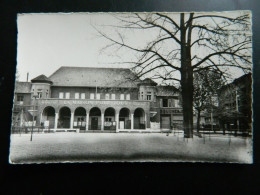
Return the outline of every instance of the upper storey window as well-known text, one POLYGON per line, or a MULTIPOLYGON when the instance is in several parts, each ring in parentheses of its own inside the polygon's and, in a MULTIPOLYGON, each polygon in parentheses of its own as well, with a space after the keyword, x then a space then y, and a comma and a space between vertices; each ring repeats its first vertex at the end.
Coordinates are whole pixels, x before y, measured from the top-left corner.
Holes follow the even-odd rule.
POLYGON ((173 99, 162 99, 161 104, 162 107, 179 107, 179 100, 173 99))
POLYGON ((59 99, 63 99, 64 98, 64 94, 65 93, 61 92, 59 94, 59 99))
POLYGON ((115 94, 111 94, 111 99, 114 100, 115 100, 115 94))
POLYGON ((85 93, 81 93, 81 99, 85 99, 85 93))
POLYGON ((38 99, 42 98, 42 92, 37 92, 37 96, 39 96, 36 98, 40 98, 38 99))
POLYGON ((19 95, 18 94, 17 99, 18 104, 23 105, 24 97, 25 96, 19 95))
POLYGON ((105 94, 105 99, 108 100, 110 99, 110 94, 105 94))
POLYGON ((151 96, 151 92, 147 92, 147 100, 151 100, 152 94, 151 96))
POLYGON ((126 94, 126 100, 130 100, 130 94, 126 94))
POLYGON ((96 95, 96 99, 100 99, 100 94, 98 92, 96 95))
POLYGON ((65 97, 66 99, 70 99, 70 93, 68 92, 66 92, 65 97))
POLYGON ((75 93, 75 99, 79 99, 79 93, 75 93))
POLYGON ((90 93, 90 99, 94 99, 94 93, 90 93))
POLYGON ((124 94, 120 94, 120 100, 124 100, 124 94))

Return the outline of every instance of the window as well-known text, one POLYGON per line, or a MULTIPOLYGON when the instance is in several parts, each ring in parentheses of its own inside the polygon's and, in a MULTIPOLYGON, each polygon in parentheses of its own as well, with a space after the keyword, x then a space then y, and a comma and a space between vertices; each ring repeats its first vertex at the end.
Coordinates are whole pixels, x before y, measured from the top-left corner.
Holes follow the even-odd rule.
POLYGON ((64 94, 65 93, 61 92, 59 94, 59 99, 63 99, 64 98, 64 94))
POLYGON ((90 93, 90 99, 94 99, 94 93, 90 93))
POLYGON ((96 95, 96 99, 100 99, 100 94, 98 92, 96 95))
POLYGON ((115 94, 111 94, 111 99, 114 100, 115 100, 115 94))
POLYGON ((130 100, 130 94, 126 94, 126 100, 130 100))
POLYGON ((68 92, 66 92, 65 96, 66 94, 65 98, 67 99, 70 99, 70 93, 68 92))
POLYGON ((22 95, 18 95, 17 97, 17 101, 21 101, 22 102, 24 98, 22 95))
POLYGON ((79 93, 75 93, 75 99, 79 99, 79 93))
POLYGON ((179 107, 179 100, 175 100, 175 107, 179 107))
POLYGON ((42 92, 37 92, 37 95, 39 99, 42 98, 42 92))
POLYGON ((112 118, 106 117, 105 120, 107 122, 111 122, 112 120, 112 118))
POLYGON ((46 92, 46 98, 48 98, 48 92, 46 92))
POLYGON ((120 100, 124 100, 124 94, 120 94, 120 100))
POLYGON ((81 99, 85 99, 85 93, 81 93, 81 99))
POLYGON ((147 92, 147 100, 151 100, 151 92, 147 92))
POLYGON ((105 99, 108 100, 109 100, 109 95, 111 94, 105 94, 105 99))
POLYGON ((168 107, 168 99, 163 99, 163 107, 168 107))

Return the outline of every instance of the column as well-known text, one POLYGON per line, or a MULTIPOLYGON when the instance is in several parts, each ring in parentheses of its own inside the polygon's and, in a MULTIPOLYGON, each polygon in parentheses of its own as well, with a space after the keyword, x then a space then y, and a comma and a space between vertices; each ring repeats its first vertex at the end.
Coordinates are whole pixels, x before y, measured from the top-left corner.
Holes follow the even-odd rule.
POLYGON ((70 129, 73 129, 74 116, 74 112, 71 112, 71 116, 70 125, 70 129))
POLYGON ((131 113, 131 130, 135 129, 134 128, 134 115, 135 114, 131 113))
POLYGON ((119 132, 119 113, 116 113, 116 120, 115 118, 116 124, 116 132, 119 132))
POLYGON ((145 111, 144 113, 144 118, 145 130, 147 127, 147 117, 145 111))
POLYGON ((104 112, 102 112, 101 115, 101 129, 103 132, 104 128, 104 112))
POLYGON ((58 115, 60 114, 56 113, 55 114, 55 118, 54 129, 57 129, 58 123, 58 115))
POLYGON ((88 130, 89 124, 89 112, 87 112, 86 119, 86 132, 88 130))
POLYGON ((22 127, 23 121, 23 109, 20 114, 20 122, 19 127, 22 127))

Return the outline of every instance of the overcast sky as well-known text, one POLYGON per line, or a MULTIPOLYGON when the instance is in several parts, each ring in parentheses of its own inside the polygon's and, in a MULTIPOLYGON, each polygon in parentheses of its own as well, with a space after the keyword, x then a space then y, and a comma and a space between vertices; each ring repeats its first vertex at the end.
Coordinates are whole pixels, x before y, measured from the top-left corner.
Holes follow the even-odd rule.
MULTIPOLYGON (((118 67, 129 68, 131 65, 123 64, 114 64, 114 62, 125 61, 131 60, 134 56, 127 52, 122 52, 120 56, 113 56, 114 52, 109 53, 109 49, 101 53, 103 47, 109 44, 107 40, 99 36, 97 32, 93 27, 94 26, 108 34, 116 33, 115 31, 105 27, 107 25, 116 25, 118 21, 112 16, 108 14, 96 13, 97 14, 80 13, 66 14, 62 13, 50 14, 19 14, 17 19, 18 31, 18 36, 17 65, 20 81, 26 81, 26 75, 29 71, 29 81, 39 75, 42 74, 49 76, 61 66, 95 67, 118 67)), ((136 45, 144 42, 153 36, 152 34, 138 33, 138 35, 126 29, 125 34, 128 37, 132 37, 132 43, 136 45)))
POLYGON ((24 14, 18 16, 18 47, 17 66, 20 76, 20 81, 25 81, 27 72, 29 72, 29 80, 41 74, 50 75, 61 66, 70 66, 89 67, 93 66, 98 67, 117 67, 119 66, 108 63, 113 61, 113 56, 101 55, 100 50, 107 44, 105 39, 97 36, 97 31, 91 26, 94 25, 98 27, 104 24, 113 24, 114 18, 108 15, 105 17, 100 14, 91 15, 93 14, 24 14))

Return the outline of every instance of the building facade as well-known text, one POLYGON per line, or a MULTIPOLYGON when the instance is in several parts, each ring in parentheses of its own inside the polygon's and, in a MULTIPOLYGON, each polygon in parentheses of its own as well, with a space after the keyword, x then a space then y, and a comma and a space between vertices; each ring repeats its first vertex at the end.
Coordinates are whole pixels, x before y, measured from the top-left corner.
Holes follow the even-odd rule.
POLYGON ((242 76, 236 79, 231 83, 221 88, 219 92, 219 115, 218 113, 220 127, 224 130, 228 130, 233 129, 239 131, 251 131, 252 127, 252 74, 250 73, 242 76))
POLYGON ((13 127, 29 127, 34 125, 45 129, 60 130, 76 130, 81 132, 88 131, 114 131, 112 132, 140 130, 140 131, 178 128, 178 125, 182 124, 182 110, 179 99, 180 93, 175 87, 169 86, 158 86, 157 83, 150 79, 140 80, 136 76, 130 69, 114 68, 98 68, 76 67, 61 67, 50 76, 41 75, 31 80, 31 82, 17 82, 15 88, 15 92, 13 114, 13 127))

